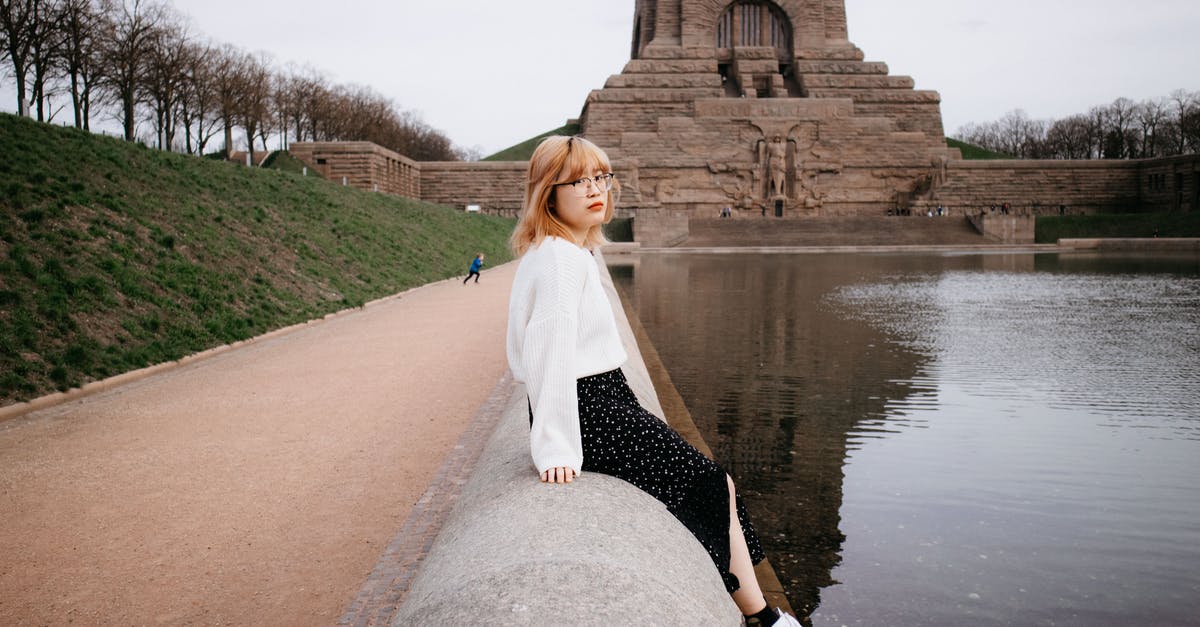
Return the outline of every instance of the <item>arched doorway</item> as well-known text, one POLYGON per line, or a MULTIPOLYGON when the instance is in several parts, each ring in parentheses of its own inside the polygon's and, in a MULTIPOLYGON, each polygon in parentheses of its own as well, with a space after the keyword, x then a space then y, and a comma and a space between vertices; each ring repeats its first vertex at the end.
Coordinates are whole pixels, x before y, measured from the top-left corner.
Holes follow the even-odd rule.
POLYGON ((792 71, 793 60, 791 23, 781 7, 768 0, 738 0, 728 5, 717 20, 714 36, 718 65, 729 96, 778 97, 800 97, 800 90, 792 71), (773 60, 776 64, 764 72, 763 62, 773 60), (756 60, 751 68, 743 67, 749 65, 738 60, 756 60))

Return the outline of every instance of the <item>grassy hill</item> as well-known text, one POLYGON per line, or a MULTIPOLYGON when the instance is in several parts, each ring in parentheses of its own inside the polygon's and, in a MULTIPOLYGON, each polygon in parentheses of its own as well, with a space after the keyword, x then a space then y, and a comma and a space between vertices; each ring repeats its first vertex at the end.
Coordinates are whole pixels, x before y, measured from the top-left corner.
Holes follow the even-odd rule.
POLYGON ((286 171, 261 169, 158 151, 104 137, 0 114, 0 337, 0 406, 253 336, 440 279, 462 274, 476 251, 485 251, 492 266, 512 258, 506 243, 514 221, 491 216, 469 215, 446 207, 362 191, 286 171))
POLYGON ((541 134, 481 159, 481 161, 525 161, 529 160, 534 150, 543 138, 553 135, 577 135, 580 131, 580 124, 567 124, 563 126, 541 134))
POLYGON ((1009 155, 990 151, 981 147, 948 137, 947 136, 946 141, 948 147, 960 149, 963 159, 971 160, 976 159, 1014 159, 1009 155))
POLYGON ((1036 243, 1053 243, 1062 238, 1101 238, 1200 237, 1200 212, 1163 212, 1157 213, 1081 215, 1067 216, 1040 216, 1036 218, 1035 237, 1036 243))

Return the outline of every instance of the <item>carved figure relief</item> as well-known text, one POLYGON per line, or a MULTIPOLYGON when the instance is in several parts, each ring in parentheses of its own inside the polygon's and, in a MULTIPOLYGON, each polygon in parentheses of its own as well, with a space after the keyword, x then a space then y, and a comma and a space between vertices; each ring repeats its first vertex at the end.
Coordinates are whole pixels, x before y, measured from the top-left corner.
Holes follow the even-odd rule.
POLYGON ((753 185, 756 177, 752 170, 734 171, 734 179, 728 183, 723 183, 719 180, 717 181, 723 192, 729 200, 731 205, 739 209, 746 209, 755 206, 754 189, 753 185))
POLYGON ((932 157, 931 161, 932 171, 930 175, 929 192, 929 199, 934 201, 937 190, 943 186, 946 180, 946 171, 948 163, 947 157, 939 154, 932 157))
POLYGON ((769 158, 768 167, 770 174, 769 179, 771 197, 785 196, 787 175, 786 152, 786 146, 781 137, 776 136, 766 145, 769 158))
MULTIPOLYGON (((787 198, 787 184, 789 177, 789 168, 787 156, 788 143, 795 143, 792 139, 785 140, 781 134, 774 134, 770 140, 758 139, 755 146, 758 159, 758 169, 759 177, 757 182, 765 180, 767 185, 764 191, 765 198, 787 198)), ((755 186, 756 191, 762 188, 755 186)))
POLYGON ((625 197, 627 201, 634 202, 641 201, 639 174, 639 161, 636 157, 625 160, 622 176, 620 177, 621 195, 625 197))
POLYGON ((676 188, 674 180, 670 179, 665 179, 657 182, 655 189, 655 194, 657 199, 660 203, 669 201, 676 195, 676 188))

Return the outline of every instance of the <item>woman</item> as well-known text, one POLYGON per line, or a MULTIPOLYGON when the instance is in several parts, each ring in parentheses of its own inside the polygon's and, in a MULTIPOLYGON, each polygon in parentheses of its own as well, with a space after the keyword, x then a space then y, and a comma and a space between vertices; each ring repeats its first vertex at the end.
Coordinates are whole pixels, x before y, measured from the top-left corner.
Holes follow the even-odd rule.
POLYGON ((800 625, 794 618, 767 605, 752 569, 763 557, 758 538, 727 474, 656 417, 640 407, 619 368, 628 358, 619 338, 611 306, 601 285, 598 268, 589 250, 605 241, 600 227, 611 219, 615 194, 619 189, 606 154, 592 143, 579 137, 552 136, 540 142, 529 163, 522 213, 510 241, 520 260, 510 298, 507 356, 515 378, 525 383, 529 394, 532 458, 543 483, 569 483, 584 470, 617 476, 660 500, 698 539, 711 556, 736 604, 752 625, 800 625))

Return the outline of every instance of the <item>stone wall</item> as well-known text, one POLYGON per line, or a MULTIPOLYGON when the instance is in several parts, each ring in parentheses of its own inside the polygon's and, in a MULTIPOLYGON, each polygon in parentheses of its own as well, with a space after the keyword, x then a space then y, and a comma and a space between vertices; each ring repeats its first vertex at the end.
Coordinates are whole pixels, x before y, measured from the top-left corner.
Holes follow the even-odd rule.
POLYGON ((1031 244, 1035 242, 1036 217, 1032 214, 1010 215, 999 215, 992 213, 981 213, 968 216, 975 228, 988 239, 1000 243, 1023 244, 1031 244))
POLYGON ((297 142, 290 145, 290 153, 327 179, 368 191, 375 191, 449 205, 461 210, 468 205, 478 205, 484 213, 513 216, 519 211, 523 198, 523 181, 528 162, 418 162, 369 142, 297 142))
MULTIPOLYGON (((980 215, 1009 202, 1011 215, 1057 215, 1061 209, 1068 214, 1116 212, 1192 211, 1200 209, 1200 154, 1145 160, 948 160, 942 181, 931 191, 907 202, 912 213, 922 215, 941 206, 947 215, 980 215)), ((293 143, 291 152, 325 177, 339 182, 343 176, 355 187, 421 199, 462 209, 476 204, 486 213, 515 217, 520 210, 527 162, 417 162, 367 142, 293 143)), ((634 239, 651 246, 673 246, 688 238, 688 217, 705 207, 709 216, 730 200, 705 188, 707 178, 735 186, 740 180, 735 161, 721 162, 679 151, 677 146, 648 145, 644 155, 612 160, 623 189, 617 207, 619 215, 634 218, 634 239), (672 178, 664 185, 660 169, 640 167, 642 160, 688 167, 701 171, 696 179, 672 178)), ((897 133, 891 146, 874 154, 877 160, 854 163, 810 163, 817 171, 809 181, 838 177, 879 191, 873 202, 850 202, 834 193, 827 195, 820 212, 821 217, 881 215, 894 208, 896 199, 886 193, 890 188, 889 169, 920 162, 925 135, 897 133)), ((849 102, 743 101, 710 100, 697 105, 698 116, 736 119, 736 112, 783 109, 796 120, 819 114, 822 107, 850 107, 849 102)), ((669 134, 708 133, 686 118, 672 118, 658 122, 669 134)), ((1023 235, 1013 232, 999 238, 1005 241, 1024 241, 1023 235)), ((792 207, 785 217, 804 217, 803 209, 792 207)), ((751 208, 746 215, 758 216, 758 208, 751 208)))
POLYGON ((337 182, 345 181, 348 185, 361 189, 421 199, 420 172, 421 165, 416 161, 370 142, 294 142, 289 147, 289 152, 325 178, 337 182))
POLYGON ((479 205, 484 213, 515 217, 521 206, 524 194, 524 178, 529 162, 422 162, 420 171, 422 195, 423 200, 449 205, 462 210, 467 205, 479 205))
POLYGON ((1190 155, 1142 161, 1139 169, 1138 180, 1142 211, 1193 211, 1200 210, 1200 155, 1190 155))
POLYGON ((1189 211, 1200 208, 1200 154, 1145 160, 963 160, 949 162, 945 170, 945 181, 926 198, 912 203, 919 212, 941 205, 952 214, 977 214, 1009 202, 1012 214, 1057 215, 1061 209, 1068 214, 1128 212, 1189 211))

